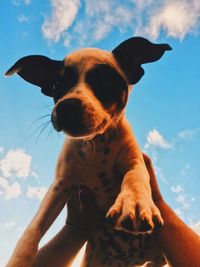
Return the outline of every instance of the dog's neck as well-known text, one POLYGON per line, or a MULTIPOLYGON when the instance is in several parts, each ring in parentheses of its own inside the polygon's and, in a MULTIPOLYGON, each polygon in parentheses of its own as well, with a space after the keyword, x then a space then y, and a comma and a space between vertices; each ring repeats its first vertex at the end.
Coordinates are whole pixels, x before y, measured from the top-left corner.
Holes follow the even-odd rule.
POLYGON ((123 115, 116 125, 112 125, 102 134, 98 134, 92 138, 88 139, 87 138, 85 139, 79 138, 81 139, 74 139, 70 138, 72 142, 75 141, 76 143, 80 143, 85 145, 83 146, 87 146, 88 143, 90 148, 92 142, 95 146, 101 145, 99 146, 101 146, 105 144, 109 144, 115 142, 121 142, 128 134, 129 136, 131 131, 132 132, 129 124, 127 120, 124 115, 123 115))

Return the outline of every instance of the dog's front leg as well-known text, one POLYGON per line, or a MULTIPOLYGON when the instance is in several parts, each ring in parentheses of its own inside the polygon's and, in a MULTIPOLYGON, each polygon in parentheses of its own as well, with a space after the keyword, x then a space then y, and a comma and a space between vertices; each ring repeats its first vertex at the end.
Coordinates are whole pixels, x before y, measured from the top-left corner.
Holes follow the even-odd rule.
POLYGON ((39 243, 42 237, 54 221, 66 203, 69 196, 69 186, 65 179, 56 179, 47 192, 40 206, 38 211, 18 242, 13 254, 6 267, 30 267, 32 263, 34 257, 37 252, 39 243))
POLYGON ((151 188, 150 189, 149 177, 148 173, 143 163, 139 160, 134 162, 134 167, 129 171, 125 175, 121 187, 121 191, 116 200, 113 206, 108 210, 107 216, 111 217, 116 219, 116 229, 120 229, 124 230, 128 232, 140 233, 150 231, 152 231, 154 227, 157 227, 163 224, 163 221, 160 212, 154 203, 152 199, 151 188))

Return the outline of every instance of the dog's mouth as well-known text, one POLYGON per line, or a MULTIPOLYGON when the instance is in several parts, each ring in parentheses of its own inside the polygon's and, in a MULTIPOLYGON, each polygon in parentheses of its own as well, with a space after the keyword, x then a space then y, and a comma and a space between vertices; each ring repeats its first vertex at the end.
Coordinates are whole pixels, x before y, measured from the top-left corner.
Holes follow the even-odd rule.
POLYGON ((55 130, 59 132, 63 131, 63 132, 71 137, 76 138, 83 138, 90 139, 94 137, 95 135, 104 133, 106 124, 107 124, 107 120, 104 119, 101 123, 96 126, 89 127, 84 124, 83 122, 81 123, 77 123, 75 119, 73 120, 68 121, 68 123, 59 123, 59 119, 52 118, 52 123, 55 130))
POLYGON ((76 101, 72 99, 73 100, 68 100, 61 103, 56 107, 54 109, 51 116, 51 119, 54 129, 59 132, 62 131, 68 135, 75 138, 89 138, 92 136, 94 137, 96 134, 103 133, 105 130, 108 120, 104 118, 98 118, 93 115, 95 114, 87 114, 87 116, 86 116, 84 108, 76 101))

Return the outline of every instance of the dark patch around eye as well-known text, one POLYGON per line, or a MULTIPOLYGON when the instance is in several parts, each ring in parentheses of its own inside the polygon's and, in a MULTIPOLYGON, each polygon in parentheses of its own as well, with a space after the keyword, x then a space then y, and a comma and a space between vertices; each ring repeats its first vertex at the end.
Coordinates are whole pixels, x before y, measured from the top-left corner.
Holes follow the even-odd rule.
POLYGON ((78 76, 78 70, 76 67, 72 66, 66 66, 62 75, 59 80, 55 81, 53 88, 53 97, 56 102, 59 98, 60 98, 64 96, 67 92, 75 86, 78 82, 79 77, 78 76))
POLYGON ((110 66, 105 64, 99 64, 94 68, 90 70, 89 71, 86 75, 86 83, 88 83, 92 90, 94 94, 104 106, 108 107, 110 105, 117 103, 119 108, 123 106, 126 103, 123 103, 122 97, 123 93, 127 91, 128 87, 126 82, 122 76, 114 69, 110 66))

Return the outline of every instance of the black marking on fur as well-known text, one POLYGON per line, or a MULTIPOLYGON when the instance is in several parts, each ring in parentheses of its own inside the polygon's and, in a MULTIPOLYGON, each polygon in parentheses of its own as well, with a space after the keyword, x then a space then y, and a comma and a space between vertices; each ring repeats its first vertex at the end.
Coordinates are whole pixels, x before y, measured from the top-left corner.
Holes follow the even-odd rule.
POLYGON ((98 178, 103 179, 107 177, 107 173, 103 171, 102 171, 98 173, 98 178))
POLYGON ((88 83, 94 94, 99 100, 103 105, 107 107, 115 103, 117 104, 118 109, 122 109, 123 107, 126 103, 122 102, 124 92, 128 93, 128 86, 126 82, 122 76, 113 68, 110 66, 106 64, 99 64, 94 67, 88 71, 85 78, 86 82, 87 83, 88 83))
POLYGON ((115 130, 111 130, 108 137, 108 143, 111 143, 116 140, 118 135, 117 136, 117 131, 115 130))
POLYGON ((63 75, 59 80, 55 81, 52 92, 52 96, 53 96, 55 102, 56 102, 63 96, 78 83, 79 76, 78 73, 78 69, 74 66, 66 66, 64 69, 64 73, 63 75))
POLYGON ((103 155, 108 155, 110 152, 110 148, 108 147, 106 147, 103 152, 105 154, 103 155))
POLYGON ((144 251, 142 250, 139 255, 139 258, 144 259, 144 251))
POLYGON ((56 186, 53 188, 56 193, 59 189, 59 186, 56 186))
POLYGON ((143 232, 143 231, 147 231, 151 229, 151 226, 146 219, 142 221, 140 226, 139 230, 143 232))
POLYGON ((133 223, 130 217, 126 217, 128 218, 124 218, 126 219, 121 222, 122 227, 130 231, 134 231, 133 223))
POLYGON ((61 179, 58 184, 59 186, 63 185, 63 181, 61 179))
POLYGON ((107 179, 103 179, 102 182, 103 187, 105 187, 110 186, 112 182, 110 181, 112 180, 107 179))
POLYGON ((83 160, 86 160, 86 155, 84 151, 83 150, 79 150, 78 153, 79 157, 83 160))
POLYGON ((105 137, 106 136, 102 135, 100 137, 100 142, 103 143, 105 142, 105 137))

